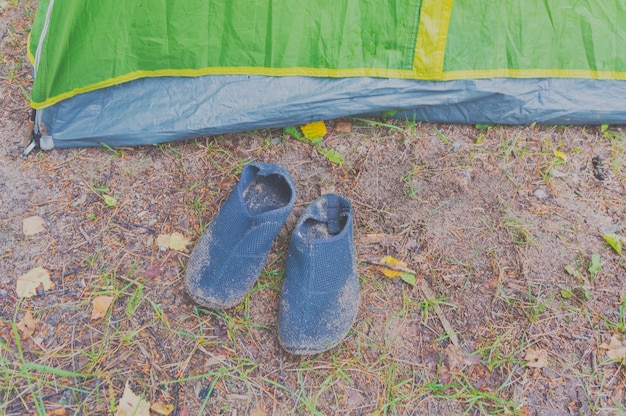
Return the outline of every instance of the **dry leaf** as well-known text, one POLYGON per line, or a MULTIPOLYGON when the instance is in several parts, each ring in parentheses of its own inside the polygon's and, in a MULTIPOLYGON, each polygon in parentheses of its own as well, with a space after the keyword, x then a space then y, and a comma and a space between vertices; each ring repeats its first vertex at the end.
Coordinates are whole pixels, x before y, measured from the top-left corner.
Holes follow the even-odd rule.
POLYGON ((150 416, 150 406, 149 402, 134 394, 130 388, 127 380, 123 395, 118 404, 115 416, 150 416))
POLYGON ((163 234, 159 234, 157 238, 157 244, 160 249, 164 250, 168 248, 169 248, 170 242, 170 235, 163 234))
POLYGON ((20 332, 24 338, 30 338, 33 334, 35 330, 36 326, 40 321, 39 319, 35 319, 30 311, 27 311, 22 319, 17 324, 17 328, 20 332))
POLYGON ((20 298, 31 297, 37 295, 37 288, 43 285, 44 292, 55 286, 50 279, 48 271, 40 266, 17 278, 16 293, 20 298))
POLYGON ((165 404, 158 402, 156 402, 151 405, 150 409, 154 412, 159 414, 160 415, 166 416, 172 413, 174 409, 174 405, 172 404, 165 404))
POLYGON ((478 353, 474 352, 466 356, 463 361, 463 364, 467 366, 472 366, 480 364, 481 360, 481 356, 478 353))
POLYGON ((352 124, 347 122, 337 122, 337 124, 335 126, 335 131, 345 133, 351 133, 352 131, 352 124))
POLYGON ((178 251, 184 251, 189 244, 191 239, 182 235, 181 233, 175 232, 170 235, 160 234, 157 239, 157 244, 160 249, 164 250, 169 248, 170 249, 178 251))
POLYGON ((46 415, 49 416, 63 416, 67 414, 67 410, 65 408, 61 407, 58 408, 46 411, 46 415))
POLYGON ((529 348, 524 358, 527 362, 527 367, 539 368, 543 368, 547 367, 548 363, 548 353, 545 349, 540 349, 536 350, 532 348, 529 348))
POLYGON ((112 302, 114 298, 111 296, 96 296, 92 301, 93 308, 91 318, 91 320, 100 319, 98 318, 104 317, 112 302))
POLYGON ((390 278, 393 278, 401 276, 403 272, 399 269, 407 269, 407 263, 390 256, 386 256, 381 259, 380 264, 387 265, 393 268, 389 268, 382 266, 380 269, 384 275, 390 278))
POLYGON ((160 264, 155 265, 149 267, 149 268, 144 271, 144 277, 150 279, 160 277, 163 275, 163 269, 162 269, 160 264))
POLYGON ((416 273, 413 271, 407 268, 407 263, 404 262, 390 256, 385 256, 378 264, 382 264, 379 268, 385 276, 391 279, 398 277, 403 281, 413 286, 416 284, 416 273))
POLYGON ((599 347, 607 350, 606 353, 608 358, 612 360, 622 360, 626 359, 626 347, 620 340, 617 335, 612 335, 610 344, 602 343, 599 347))
POLYGON ((448 363, 450 371, 454 371, 459 368, 462 363, 463 363, 465 359, 465 355, 462 350, 451 343, 449 343, 445 349, 445 353, 448 363))
POLYGON ((45 222, 42 217, 36 216, 32 216, 23 220, 23 231, 24 235, 29 236, 37 234, 45 230, 44 226, 45 222))
POLYGON ((450 384, 452 380, 452 376, 449 369, 448 368, 445 364, 441 364, 438 370, 438 375, 439 381, 440 383, 445 385, 450 384))
POLYGON ((177 232, 174 232, 170 237, 169 247, 174 250, 179 251, 184 251, 189 244, 191 239, 177 232))

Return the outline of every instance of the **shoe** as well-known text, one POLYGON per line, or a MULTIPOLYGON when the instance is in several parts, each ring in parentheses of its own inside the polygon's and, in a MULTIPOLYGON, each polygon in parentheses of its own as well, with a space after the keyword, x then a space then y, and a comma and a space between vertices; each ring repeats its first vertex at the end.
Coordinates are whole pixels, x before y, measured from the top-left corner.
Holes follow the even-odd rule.
POLYGON ((239 182, 199 240, 189 259, 184 280, 187 292, 195 302, 210 309, 224 310, 239 304, 257 280, 265 265, 273 241, 284 224, 294 205, 296 194, 294 183, 286 169, 276 164, 250 163, 244 167, 239 182))
POLYGON ((356 265, 353 231, 353 216, 351 204, 343 197, 333 194, 328 194, 320 197, 307 207, 298 221, 291 238, 285 273, 279 304, 279 340, 283 348, 292 354, 307 355, 323 352, 340 343, 345 337, 353 323, 357 313, 359 300, 359 282, 356 265))

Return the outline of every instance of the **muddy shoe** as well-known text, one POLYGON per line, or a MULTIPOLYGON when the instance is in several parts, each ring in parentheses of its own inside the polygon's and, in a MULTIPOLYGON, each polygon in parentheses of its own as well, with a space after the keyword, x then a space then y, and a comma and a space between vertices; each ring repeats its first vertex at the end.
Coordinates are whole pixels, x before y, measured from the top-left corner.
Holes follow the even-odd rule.
POLYGON ((239 303, 253 286, 264 267, 273 241, 292 210, 295 199, 295 187, 289 173, 282 167, 274 164, 250 163, 244 167, 240 180, 216 216, 206 229, 190 256, 184 280, 189 295, 199 304, 211 309, 227 309, 239 303))
POLYGON ((352 207, 347 200, 338 195, 328 194, 320 197, 305 209, 296 226, 291 239, 279 309, 279 340, 284 349, 293 354, 305 355, 318 353, 328 350, 342 341, 350 328, 356 316, 359 299, 359 282, 356 267, 356 258, 354 249, 352 207))

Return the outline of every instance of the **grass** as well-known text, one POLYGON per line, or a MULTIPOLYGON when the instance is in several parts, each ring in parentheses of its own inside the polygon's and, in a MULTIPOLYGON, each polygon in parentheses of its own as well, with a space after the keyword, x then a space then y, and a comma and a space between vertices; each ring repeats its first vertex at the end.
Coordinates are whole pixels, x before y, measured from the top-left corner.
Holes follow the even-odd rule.
MULTIPOLYGON (((626 299, 620 296, 623 260, 609 250, 585 223, 587 214, 553 199, 534 200, 533 190, 549 182, 551 193, 577 203, 564 181, 548 174, 554 168, 569 175, 579 175, 585 204, 609 216, 621 211, 613 196, 599 192, 595 182, 586 182, 585 162, 590 150, 579 142, 580 128, 524 128, 497 126, 478 131, 404 121, 354 118, 355 133, 332 136, 332 145, 346 147, 344 166, 332 164, 305 145, 288 138, 281 128, 242 135, 235 146, 227 136, 132 149, 100 148, 77 153, 52 152, 21 162, 24 172, 38 172, 52 193, 34 196, 27 209, 47 217, 50 232, 37 238, 11 240, 22 261, 51 266, 57 287, 46 296, 14 302, 8 285, 0 333, 0 414, 43 414, 62 407, 69 415, 114 413, 126 382, 148 401, 172 404, 193 414, 357 414, 388 415, 429 414, 531 414, 549 409, 564 412, 580 397, 592 412, 624 413, 618 394, 624 385, 623 366, 606 359, 598 345, 626 332, 626 299), (359 314, 345 342, 326 353, 303 357, 289 356, 278 345, 276 314, 290 232, 303 204, 298 205, 273 247, 272 255, 257 283, 239 306, 225 312, 208 311, 193 304, 185 295, 181 280, 189 253, 158 250, 155 237, 177 231, 198 238, 231 189, 244 165, 253 159, 288 163, 298 185, 299 202, 330 184, 355 202, 361 295, 359 314), (436 296, 427 299, 417 287, 384 277, 363 260, 387 254, 408 262, 419 279, 427 278, 436 296), (549 350, 548 368, 529 368, 524 358, 529 348, 549 350), (105 317, 90 320, 92 299, 103 294, 115 298, 105 317), (458 364, 450 355, 452 342, 436 310, 438 306, 460 340, 458 364), (16 329, 28 310, 39 321, 31 338, 16 329), (578 397, 550 395, 560 387, 582 390, 578 397), (559 236, 539 227, 551 222, 558 223, 559 236), (574 301, 582 287, 592 296, 584 302, 574 301), (570 149, 568 162, 555 157, 554 151, 570 149), (163 272, 148 278, 146 271, 157 264, 163 272), (598 365, 592 369, 587 351, 595 351, 598 365), (534 215, 532 207, 548 205, 547 213, 534 215), (592 254, 599 254, 601 267, 592 268, 592 254), (376 244, 366 239, 372 235, 386 237, 376 244), (381 180, 376 187, 366 180, 375 175, 381 180), (536 392, 537 406, 530 404, 529 392, 536 392), (462 188, 455 183, 469 169, 462 188), (563 268, 568 263, 578 272, 572 275, 563 268), (104 194, 117 199, 107 204, 104 194), (73 163, 62 164, 69 153, 73 163)), ((620 129, 585 129, 606 154, 607 171, 615 178, 623 177, 624 139, 620 129)), ((16 215, 8 229, 20 224, 16 215)), ((618 180, 609 185, 621 191, 618 180)))

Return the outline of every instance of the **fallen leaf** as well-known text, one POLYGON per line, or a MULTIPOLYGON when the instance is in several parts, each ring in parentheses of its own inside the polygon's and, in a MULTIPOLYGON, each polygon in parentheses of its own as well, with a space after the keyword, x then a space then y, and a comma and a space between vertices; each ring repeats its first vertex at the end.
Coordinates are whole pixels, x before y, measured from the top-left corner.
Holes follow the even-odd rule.
POLYGON ((47 416, 63 416, 67 414, 67 410, 63 407, 59 407, 59 408, 48 410, 46 413, 47 416))
POLYGON ((481 363, 481 357, 478 353, 474 352, 466 356, 463 361, 463 364, 470 367, 481 363))
POLYGON ((24 338, 30 338, 33 334, 35 330, 36 326, 40 321, 39 319, 35 319, 30 311, 27 311, 22 319, 17 324, 17 328, 20 332, 24 338))
POLYGON ((104 201, 106 206, 111 207, 116 207, 117 205, 117 199, 114 197, 106 194, 102 194, 102 197, 104 201))
POLYGON ((352 124, 347 122, 338 122, 335 126, 335 131, 345 133, 351 133, 352 131, 352 124))
POLYGON ((379 262, 382 266, 379 267, 383 274, 389 278, 392 279, 396 277, 400 277, 404 282, 409 284, 413 287, 416 283, 416 273, 408 268, 407 263, 390 256, 385 256, 379 262))
POLYGON ((124 392, 118 404, 115 416, 150 416, 150 406, 149 402, 134 394, 129 386, 129 382, 127 380, 124 392))
POLYGON ((165 250, 169 248, 170 240, 170 235, 164 234, 160 234, 157 238, 157 244, 160 249, 165 250))
POLYGON ((563 152, 558 150, 554 150, 554 154, 557 158, 562 160, 563 161, 567 161, 567 154, 563 152))
POLYGON ((527 360, 526 366, 536 368, 543 368, 547 367, 548 363, 548 352, 543 349, 537 349, 529 348, 526 353, 524 360, 527 360))
POLYGON ((444 385, 450 384, 452 380, 452 376, 449 369, 448 368, 445 364, 441 364, 438 371, 438 378, 440 383, 444 385))
POLYGON ((157 244, 160 249, 164 250, 169 248, 170 249, 178 251, 184 251, 190 243, 191 239, 177 232, 175 232, 170 235, 160 234, 157 239, 157 244))
POLYGON ((616 234, 604 234, 603 237, 606 242, 619 254, 622 255, 622 241, 626 239, 616 234))
POLYGON ((170 240, 169 247, 174 250, 179 251, 184 251, 189 244, 191 239, 177 232, 173 232, 170 238, 170 240))
POLYGON ((24 235, 29 236, 37 234, 41 232, 46 231, 44 225, 45 223, 44 219, 38 216, 31 216, 23 220, 23 231, 24 235))
POLYGON ((163 274, 163 270, 160 264, 155 265, 151 266, 144 271, 144 277, 149 279, 154 278, 161 277, 163 274))
POLYGON ((161 415, 166 416, 172 413, 174 409, 174 405, 172 404, 164 404, 159 402, 155 402, 150 406, 150 410, 161 415))
POLYGON ((612 360, 617 360, 621 361, 626 359, 626 347, 620 340, 617 335, 612 335, 610 344, 602 343, 599 347, 607 350, 606 353, 607 357, 612 360))
POLYGON ((55 286, 50 279, 48 271, 40 266, 31 270, 17 279, 16 294, 21 298, 29 298, 37 295, 37 290, 39 286, 43 284, 44 292, 55 286))
POLYGON ((416 278, 415 274, 406 272, 403 272, 400 276, 401 280, 410 285, 413 286, 416 284, 416 278))
POLYGON ((408 264, 407 263, 390 256, 385 256, 380 260, 380 264, 384 265, 388 265, 392 268, 383 267, 385 266, 379 267, 383 274, 389 278, 393 278, 401 276, 403 272, 402 269, 407 269, 408 264))
POLYGON ((318 121, 310 123, 301 126, 301 130, 305 138, 309 139, 313 142, 316 139, 322 138, 326 135, 327 131, 324 121, 318 121))
POLYGON ((92 311, 91 320, 98 319, 105 316, 114 298, 111 296, 106 296, 102 295, 104 296, 99 296, 95 297, 92 301, 93 310, 92 311))
POLYGON ((451 343, 449 343, 445 349, 445 356, 447 359, 450 371, 454 371, 459 368, 462 363, 464 362, 465 356, 464 352, 459 348, 458 348, 451 343))

